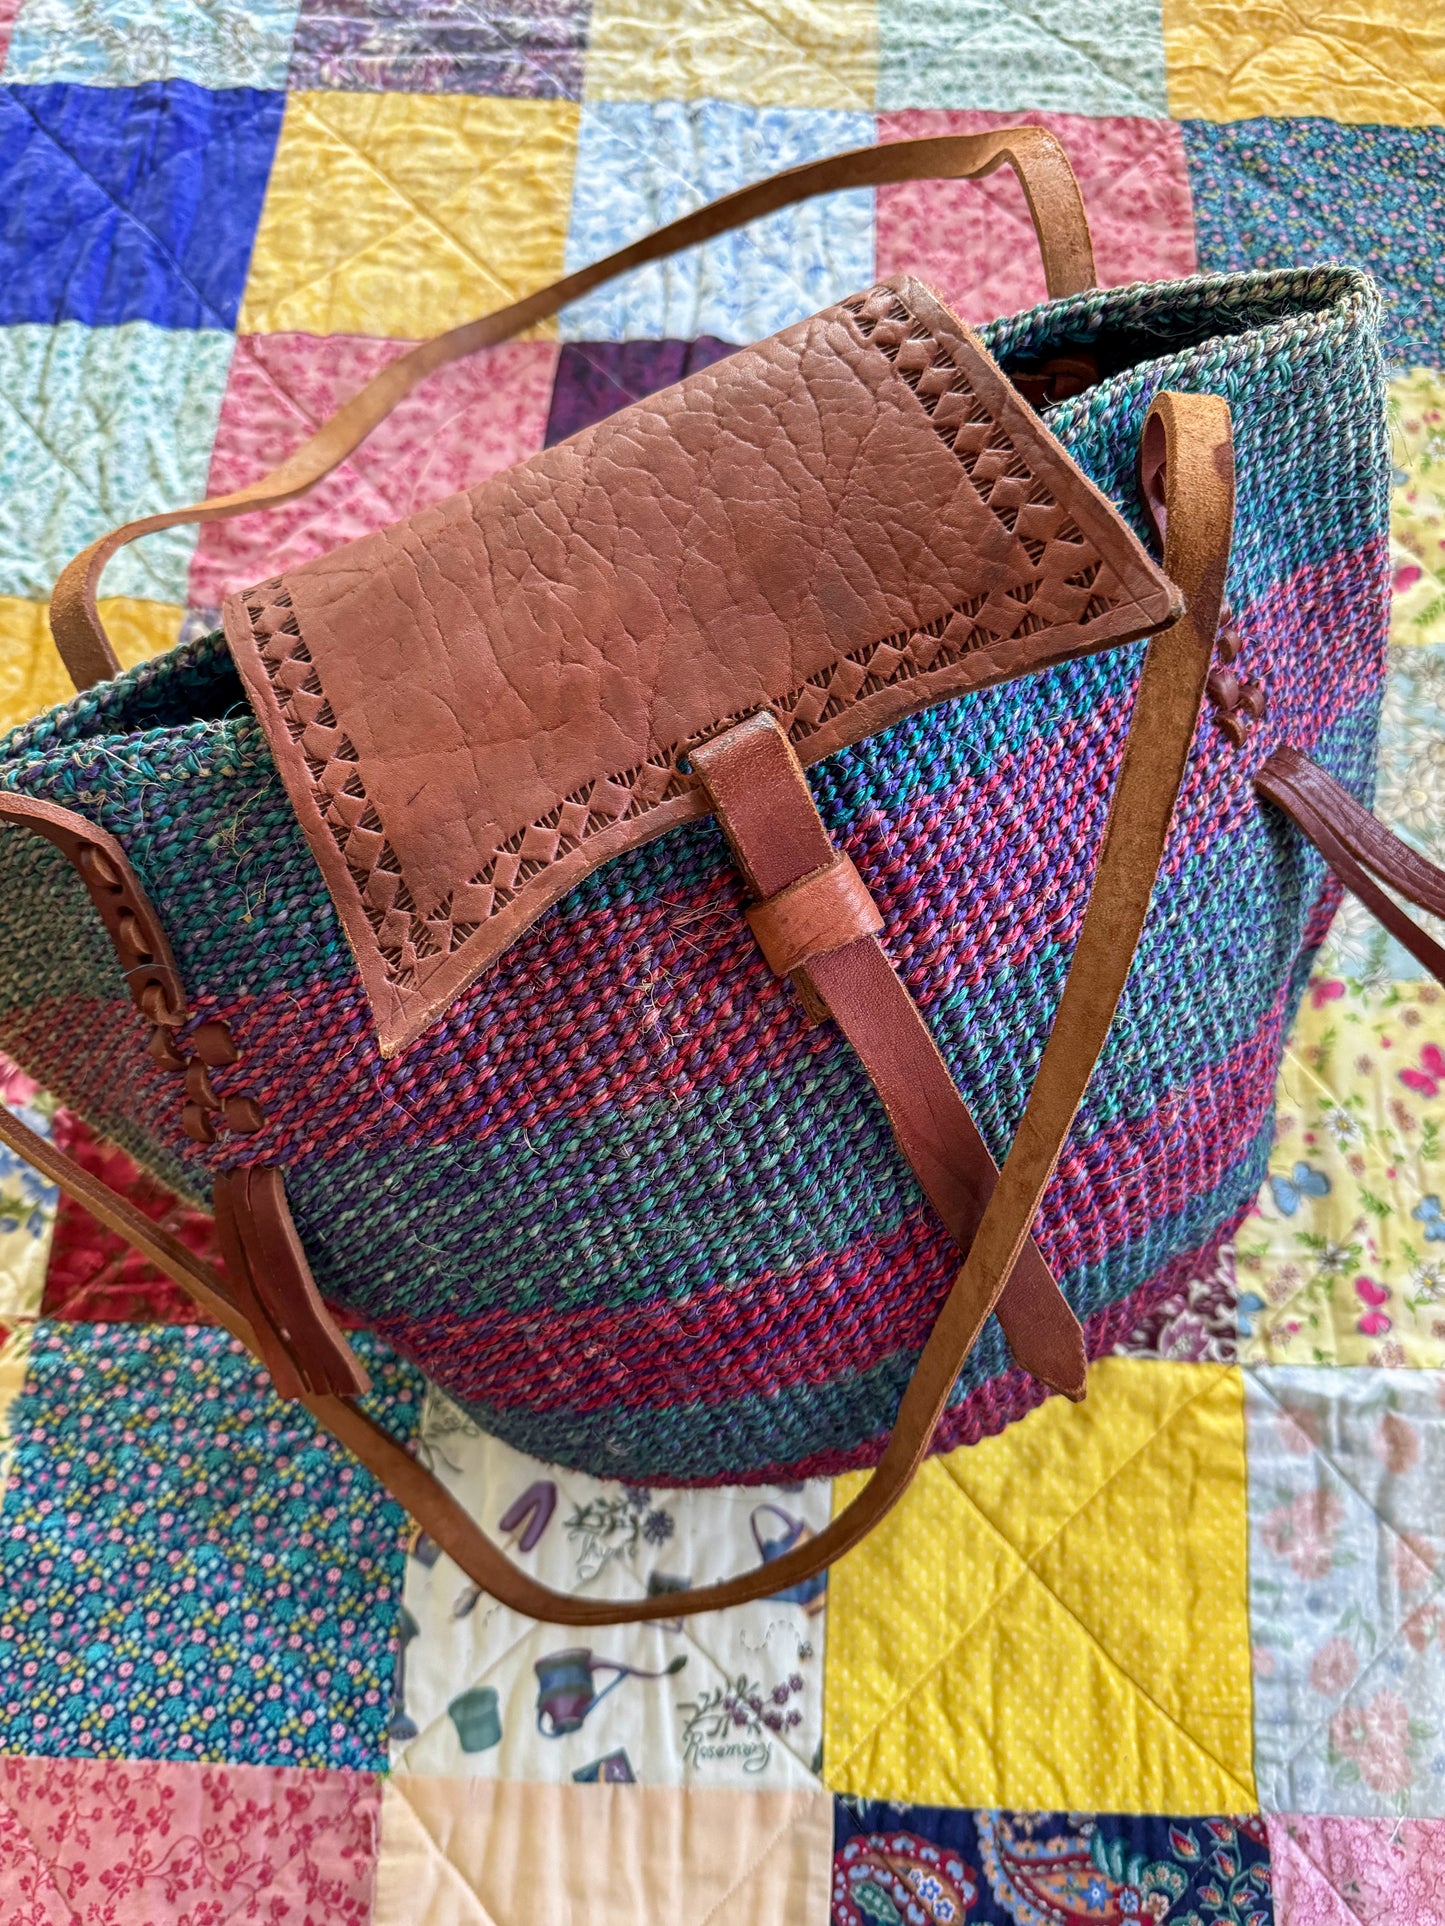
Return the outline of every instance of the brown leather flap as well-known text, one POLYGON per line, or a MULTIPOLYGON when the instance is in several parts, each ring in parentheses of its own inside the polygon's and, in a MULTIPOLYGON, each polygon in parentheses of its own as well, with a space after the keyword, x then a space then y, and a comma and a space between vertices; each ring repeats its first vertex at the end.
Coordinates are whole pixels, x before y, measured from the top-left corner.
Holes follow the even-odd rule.
POLYGON ((1180 613, 1180 597, 1104 497, 1085 480, 971 335, 915 280, 885 284, 703 371, 496 478, 229 601, 226 637, 358 960, 385 1054, 407 1044, 547 907, 600 864, 709 808, 686 763, 689 746, 762 707, 776 714, 805 764, 951 695, 1157 630, 1180 613))

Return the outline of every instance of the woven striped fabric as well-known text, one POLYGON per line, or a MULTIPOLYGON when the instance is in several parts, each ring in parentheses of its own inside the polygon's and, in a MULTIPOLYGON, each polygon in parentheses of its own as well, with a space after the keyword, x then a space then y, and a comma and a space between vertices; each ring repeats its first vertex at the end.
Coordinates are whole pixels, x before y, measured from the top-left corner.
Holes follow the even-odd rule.
MULTIPOLYGON (((88 693, 0 741, 0 786, 75 808, 119 837, 163 916, 197 1020, 224 1019, 244 1054, 243 1084, 267 1111, 266 1161, 279 1163, 320 1288, 407 1354, 487 1428, 542 1458, 650 1485, 773 1479, 872 1463, 959 1255, 903 1163, 865 1074, 832 1025, 809 1027, 794 993, 769 973, 741 918, 742 886, 712 823, 693 824, 610 864, 545 916, 416 1043, 383 1063, 350 952, 219 638, 211 635, 88 693)), ((1045 418, 1078 463, 1143 533, 1134 472, 1143 415, 1162 388, 1226 395, 1237 438, 1238 510, 1228 589, 1246 673, 1266 686, 1270 713, 1239 750, 1201 723, 1145 933, 1114 1027, 1047 1197, 1038 1238, 1098 1355, 1230 1236, 1263 1181, 1281 1047, 1338 896, 1317 856, 1252 794, 1252 773, 1279 742, 1295 742, 1368 802, 1387 638, 1387 452, 1376 294, 1356 270, 1320 268, 1116 288, 1054 302, 984 331, 1004 368, 1087 341, 1111 374, 1045 418)), ((887 944, 997 1158, 1007 1151, 1047 1034, 1084 909, 1142 655, 1135 646, 945 704, 832 757, 811 772, 820 810, 881 904, 887 944)), ((0 1046, 181 1193, 202 1202, 238 1140, 204 1151, 181 1134, 173 1077, 152 1067, 109 946, 66 862, 49 845, 10 829, 0 836, 0 1046)), ((1015 1368, 992 1321, 957 1384, 940 1447, 999 1430, 1044 1394, 1015 1368)))

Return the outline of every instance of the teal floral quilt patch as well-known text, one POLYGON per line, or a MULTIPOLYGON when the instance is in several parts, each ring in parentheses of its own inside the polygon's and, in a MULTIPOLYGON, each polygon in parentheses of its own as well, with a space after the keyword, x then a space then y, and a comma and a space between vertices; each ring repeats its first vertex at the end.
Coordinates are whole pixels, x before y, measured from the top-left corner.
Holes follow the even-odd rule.
MULTIPOLYGON (((384 1763, 403 1561, 403 1513, 300 1408, 276 1400, 264 1371, 221 1329, 42 1323, 35 1329, 26 1384, 11 1411, 12 1457, 0 1515, 0 1752, 49 1756, 220 1761, 242 1764, 379 1769, 384 1763)), ((395 1434, 410 1436, 419 1408, 419 1378, 378 1343, 359 1334, 354 1341, 374 1379, 368 1409, 395 1434)))

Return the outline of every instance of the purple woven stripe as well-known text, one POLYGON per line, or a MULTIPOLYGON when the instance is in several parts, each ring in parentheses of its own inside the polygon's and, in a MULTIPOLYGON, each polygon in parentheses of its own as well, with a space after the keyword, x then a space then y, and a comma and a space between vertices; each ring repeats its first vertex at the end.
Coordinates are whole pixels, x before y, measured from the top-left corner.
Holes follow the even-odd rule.
POLYGON ((660 1408, 696 1402, 699 1344, 708 1355, 706 1405, 724 1406, 739 1398, 843 1381, 918 1339, 957 1269, 958 1251, 929 1209, 921 1205, 885 1236, 866 1235, 845 1251, 823 1255, 784 1277, 767 1271, 741 1285, 719 1287, 674 1303, 664 1295, 642 1304, 561 1313, 543 1308, 523 1317, 470 1310, 414 1322, 403 1314, 374 1321, 374 1329, 459 1399, 485 1402, 490 1408, 583 1411, 660 1408), (776 1341, 781 1329, 789 1334, 785 1351, 776 1341))
MULTIPOLYGON (((680 1101, 766 1061, 778 1067, 831 1047, 831 1032, 806 1029, 795 999, 779 995, 740 918, 741 886, 730 869, 699 899, 622 906, 582 918, 546 918, 485 975, 458 1007, 456 1026, 475 1025, 466 1051, 419 1044, 392 1068, 380 1066, 357 988, 200 1006, 200 1014, 224 1016, 248 1054, 246 1085, 273 1120, 266 1153, 282 1163, 334 1156, 385 1133, 414 1145, 471 1139, 668 1097, 680 1101), (608 1000, 580 1001, 575 1019, 558 1027, 556 986, 594 975, 601 958, 611 973, 608 1000), (676 1034, 659 1035, 652 977, 666 963, 676 1034)), ((1118 714, 1001 755, 984 778, 939 795, 924 791, 898 815, 864 815, 843 839, 879 898, 898 966, 925 1005, 1002 970, 1019 968, 1045 944, 1070 942, 1077 933, 1108 799, 1105 775, 1127 719, 1118 714)), ((1171 875, 1247 824, 1257 807, 1248 777, 1276 744, 1287 739, 1307 748, 1375 692, 1375 665, 1338 652, 1325 638, 1337 613, 1377 593, 1383 552, 1375 545, 1298 575, 1241 617, 1247 669, 1269 683, 1268 658, 1291 662, 1292 674, 1270 689, 1271 715, 1242 752, 1231 751, 1207 722, 1196 745, 1165 863, 1171 875)))
MULTIPOLYGON (((825 1253, 785 1275, 769 1272, 675 1301, 664 1293, 643 1304, 589 1307, 567 1314, 546 1306, 522 1313, 467 1303, 454 1313, 420 1319, 399 1315, 377 1321, 376 1329, 456 1396, 497 1410, 562 1408, 574 1412, 661 1407, 698 1400, 696 1361, 702 1346, 709 1359, 704 1403, 715 1405, 848 1379, 881 1359, 921 1345, 958 1266, 958 1252, 931 1210, 912 1212, 886 1237, 865 1236, 843 1252, 825 1253), (786 1348, 775 1342, 779 1329, 789 1333, 786 1348)), ((1079 1150, 1067 1145, 1041 1214, 1039 1243, 1059 1277, 1096 1265, 1219 1186, 1268 1118, 1289 993, 1283 986, 1264 1024, 1227 1059, 1167 1096, 1146 1122, 1121 1118, 1079 1150)))

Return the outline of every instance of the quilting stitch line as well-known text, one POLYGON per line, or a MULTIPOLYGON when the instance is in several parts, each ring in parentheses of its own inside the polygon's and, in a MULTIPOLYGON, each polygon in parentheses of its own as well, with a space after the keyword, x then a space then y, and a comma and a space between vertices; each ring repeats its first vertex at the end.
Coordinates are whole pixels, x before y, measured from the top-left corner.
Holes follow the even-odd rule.
POLYGON ((1035 1551, 1026 1557, 983 1510, 953 1474, 947 1455, 938 1460, 954 1487, 995 1538, 1018 1560, 1020 1569, 964 1629, 876 1722, 840 1763, 848 1765, 945 1664, 989 1613, 994 1612, 1023 1579, 1030 1576, 1086 1637, 1116 1674, 1228 1782, 1238 1787, 1247 1802, 1243 1810, 1259 1810, 1258 1794, 1244 1783, 1113 1657, 1098 1636, 1033 1568, 1032 1559, 1041 1557, 1112 1484, 1192 1405, 1213 1395, 1235 1367, 1219 1366, 1219 1377, 1175 1407, 1134 1451, 1111 1471, 1108 1477, 1073 1510, 1035 1551))
MULTIPOLYGON (((1340 1704, 1355 1696, 1361 1684, 1399 1642, 1406 1620, 1416 1609, 1445 1598, 1445 1571, 1441 1577, 1402 1618, 1352 1681, 1340 1704)), ((1311 1461, 1317 1459, 1332 1472, 1339 1482, 1395 1541, 1413 1556, 1417 1556, 1400 1528, 1382 1514, 1320 1446, 1310 1439, 1311 1461)), ((1273 1777, 1276 1787, 1282 1775, 1292 1780, 1293 1769, 1335 1715, 1328 1712, 1307 1728, 1299 1746, 1278 1764, 1273 1777)), ((1244 1370, 1281 1415, 1293 1421, 1293 1415, 1269 1386, 1261 1381, 1259 1373, 1264 1369, 1299 1368, 1246 1366, 1244 1370)), ((1349 1367, 1313 1367, 1338 1369, 1349 1367)))

